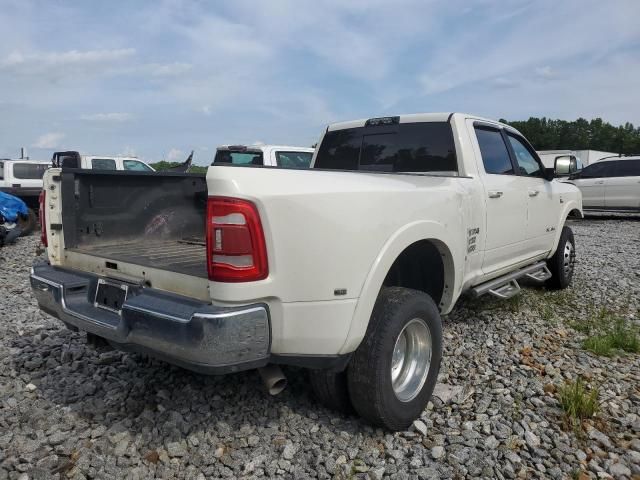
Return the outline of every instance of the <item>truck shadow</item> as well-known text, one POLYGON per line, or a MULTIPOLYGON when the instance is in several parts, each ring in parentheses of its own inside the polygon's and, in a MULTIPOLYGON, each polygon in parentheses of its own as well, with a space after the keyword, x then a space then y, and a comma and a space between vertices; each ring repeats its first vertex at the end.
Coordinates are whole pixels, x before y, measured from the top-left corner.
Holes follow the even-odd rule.
MULTIPOLYGON (((106 429, 105 435, 126 430, 132 435, 141 434, 152 439, 162 438, 166 441, 180 441, 190 435, 202 433, 221 442, 241 429, 278 432, 282 427, 296 419, 315 422, 319 428, 355 432, 368 428, 355 417, 342 416, 319 405, 313 397, 306 372, 302 369, 285 368, 289 386, 275 398, 267 394, 256 370, 221 376, 208 376, 194 373, 141 355, 101 349, 97 350, 87 344, 83 335, 63 329, 50 329, 43 335, 18 337, 11 346, 21 353, 13 356, 12 365, 19 377, 28 378, 37 388, 38 402, 47 402, 42 411, 60 411, 77 416, 78 429, 95 429, 101 425, 106 429)), ((29 415, 21 420, 36 430, 40 420, 37 415, 29 415)), ((147 445, 154 449, 162 445, 147 445)))

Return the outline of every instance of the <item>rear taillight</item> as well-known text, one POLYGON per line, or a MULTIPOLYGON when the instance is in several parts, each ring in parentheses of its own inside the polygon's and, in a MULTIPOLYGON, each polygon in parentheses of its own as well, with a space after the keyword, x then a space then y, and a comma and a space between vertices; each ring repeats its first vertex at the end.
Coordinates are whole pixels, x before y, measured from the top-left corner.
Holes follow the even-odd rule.
POLYGON ((39 220, 41 227, 41 240, 42 244, 46 247, 48 246, 47 238, 46 223, 46 214, 45 210, 46 202, 46 195, 45 190, 42 190, 39 196, 39 220))
POLYGON ((268 265, 265 240, 259 214, 255 205, 249 201, 225 197, 209 197, 207 207, 206 241, 208 276, 210 280, 221 282, 244 282, 262 280, 268 276, 268 265))

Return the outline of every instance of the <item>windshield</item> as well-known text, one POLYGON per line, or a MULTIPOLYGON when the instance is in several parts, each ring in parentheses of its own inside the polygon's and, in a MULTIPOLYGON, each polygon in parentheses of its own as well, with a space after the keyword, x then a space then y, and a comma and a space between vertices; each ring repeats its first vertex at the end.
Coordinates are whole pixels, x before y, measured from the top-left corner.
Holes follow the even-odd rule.
POLYGON ((213 163, 223 163, 241 165, 263 165, 263 155, 261 151, 242 151, 222 150, 218 150, 213 163))
POLYGON ((41 179, 46 171, 49 167, 49 164, 39 163, 13 163, 13 176, 18 179, 41 179))
POLYGON ((451 125, 447 122, 417 122, 391 125, 375 125, 331 131, 326 133, 319 148, 314 168, 348 170, 361 170, 387 172, 444 172, 455 175, 458 171, 456 154, 451 125))

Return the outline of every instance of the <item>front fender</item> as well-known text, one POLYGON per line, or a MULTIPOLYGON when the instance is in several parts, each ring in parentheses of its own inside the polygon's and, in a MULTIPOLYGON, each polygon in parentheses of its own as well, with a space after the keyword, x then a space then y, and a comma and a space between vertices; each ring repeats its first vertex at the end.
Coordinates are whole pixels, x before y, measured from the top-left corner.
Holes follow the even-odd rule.
POLYGON ((554 238, 553 247, 548 256, 550 259, 554 254, 557 249, 561 234, 562 234, 562 230, 570 214, 575 211, 579 212, 579 219, 584 217, 582 206, 581 196, 576 199, 572 199, 565 201, 563 209, 559 218, 559 222, 556 229, 556 233, 554 238))
POLYGON ((459 238, 465 239, 462 231, 457 235, 453 235, 446 225, 432 221, 421 221, 406 225, 394 233, 386 242, 374 261, 365 280, 345 342, 340 350, 341 354, 352 352, 356 349, 364 337, 378 294, 389 271, 395 261, 405 249, 414 243, 423 240, 430 240, 435 244, 443 257, 445 280, 445 287, 439 307, 443 313, 448 313, 451 309, 460 292, 463 263, 454 259, 464 258, 463 245, 459 238))

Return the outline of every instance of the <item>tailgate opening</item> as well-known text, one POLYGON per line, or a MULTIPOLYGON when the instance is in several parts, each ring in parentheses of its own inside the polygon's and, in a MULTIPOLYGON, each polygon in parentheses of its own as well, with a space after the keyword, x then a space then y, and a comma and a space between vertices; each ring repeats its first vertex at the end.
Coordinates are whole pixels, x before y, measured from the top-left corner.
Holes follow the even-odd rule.
POLYGON ((103 258, 108 269, 119 262, 174 272, 207 279, 205 236, 205 225, 207 194, 205 174, 117 171, 102 172, 71 169, 65 169, 62 173, 63 234, 66 250, 103 258))

